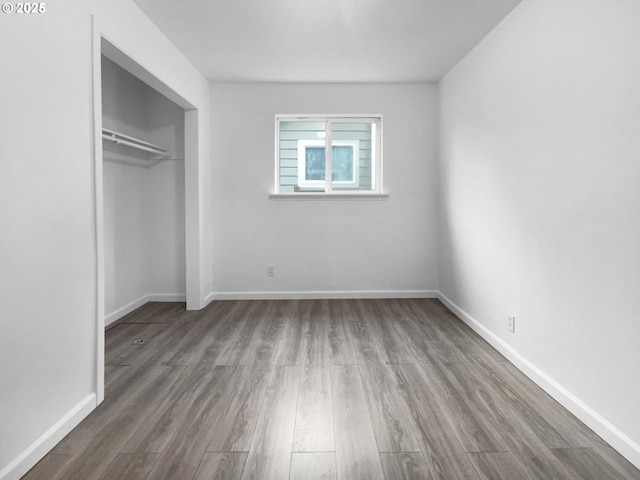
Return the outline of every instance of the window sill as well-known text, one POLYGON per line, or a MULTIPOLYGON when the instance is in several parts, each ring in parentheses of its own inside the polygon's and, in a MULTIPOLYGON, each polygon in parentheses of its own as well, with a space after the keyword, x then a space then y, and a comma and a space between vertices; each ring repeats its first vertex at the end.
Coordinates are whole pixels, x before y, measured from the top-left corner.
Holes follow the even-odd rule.
POLYGON ((273 194, 268 195, 269 200, 348 200, 374 200, 383 201, 389 199, 389 194, 371 193, 329 193, 311 193, 297 192, 295 193, 273 194))

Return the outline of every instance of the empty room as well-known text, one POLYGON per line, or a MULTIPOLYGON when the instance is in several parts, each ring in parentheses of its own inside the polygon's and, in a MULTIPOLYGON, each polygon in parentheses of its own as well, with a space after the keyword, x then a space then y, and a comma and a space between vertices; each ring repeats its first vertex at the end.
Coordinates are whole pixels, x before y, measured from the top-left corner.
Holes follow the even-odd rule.
POLYGON ((0 15, 0 480, 420 479, 427 480, 640 480, 640 3, 636 0, 192 0, 71 0, 29 3, 7 0, 0 15))

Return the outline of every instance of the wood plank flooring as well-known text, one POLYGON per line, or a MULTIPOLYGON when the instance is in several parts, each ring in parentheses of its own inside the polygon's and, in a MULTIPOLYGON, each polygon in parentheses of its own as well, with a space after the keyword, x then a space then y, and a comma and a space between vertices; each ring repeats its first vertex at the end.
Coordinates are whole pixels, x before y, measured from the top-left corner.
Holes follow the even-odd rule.
POLYGON ((218 301, 201 311, 187 312, 180 303, 150 303, 133 312, 106 333, 106 400, 22 479, 29 480, 211 480, 215 479, 334 480, 640 480, 639 471, 528 379, 444 307, 438 300, 379 300, 218 301))

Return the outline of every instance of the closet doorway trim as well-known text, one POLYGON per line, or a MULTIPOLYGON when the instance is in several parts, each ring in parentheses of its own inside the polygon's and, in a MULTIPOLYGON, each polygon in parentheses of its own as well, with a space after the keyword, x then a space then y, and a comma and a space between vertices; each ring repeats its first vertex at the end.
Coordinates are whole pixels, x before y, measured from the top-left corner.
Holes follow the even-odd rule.
POLYGON ((201 268, 200 264, 203 228, 201 221, 202 195, 199 174, 199 154, 202 140, 199 131, 201 120, 199 110, 179 93, 168 86, 151 70, 144 67, 143 63, 129 55, 123 47, 112 40, 109 34, 96 16, 92 16, 93 144, 93 158, 92 171, 94 195, 95 223, 94 228, 96 260, 96 345, 95 377, 96 405, 100 404, 104 398, 104 376, 105 286, 104 225, 104 211, 102 133, 101 54, 105 56, 174 102, 185 110, 185 226, 186 282, 187 309, 196 310, 205 307, 205 299, 201 291, 201 268))

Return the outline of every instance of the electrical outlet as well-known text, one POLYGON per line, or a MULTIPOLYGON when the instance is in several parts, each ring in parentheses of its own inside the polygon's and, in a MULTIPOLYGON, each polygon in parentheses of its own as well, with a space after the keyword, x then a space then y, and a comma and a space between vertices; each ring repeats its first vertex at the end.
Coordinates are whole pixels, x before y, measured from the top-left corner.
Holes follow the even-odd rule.
POLYGON ((275 266, 273 265, 268 265, 267 268, 267 276, 274 276, 275 274, 274 269, 275 271, 275 266))
POLYGON ((507 312, 507 329, 513 333, 515 333, 515 316, 512 314, 507 312))

